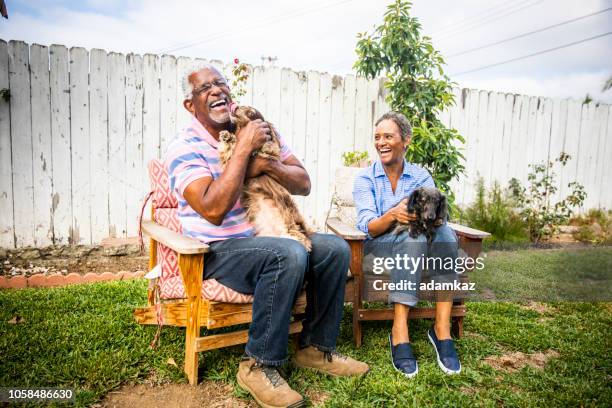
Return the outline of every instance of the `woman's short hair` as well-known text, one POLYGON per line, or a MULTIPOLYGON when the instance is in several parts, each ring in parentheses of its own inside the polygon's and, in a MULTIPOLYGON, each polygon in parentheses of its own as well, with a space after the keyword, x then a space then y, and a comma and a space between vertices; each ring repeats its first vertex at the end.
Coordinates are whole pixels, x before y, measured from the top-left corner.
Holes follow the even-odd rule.
POLYGON ((379 123, 385 120, 392 120, 398 127, 400 131, 400 135, 402 140, 404 141, 412 136, 412 129, 409 120, 402 113, 391 111, 384 114, 376 121, 375 126, 378 126, 379 123))

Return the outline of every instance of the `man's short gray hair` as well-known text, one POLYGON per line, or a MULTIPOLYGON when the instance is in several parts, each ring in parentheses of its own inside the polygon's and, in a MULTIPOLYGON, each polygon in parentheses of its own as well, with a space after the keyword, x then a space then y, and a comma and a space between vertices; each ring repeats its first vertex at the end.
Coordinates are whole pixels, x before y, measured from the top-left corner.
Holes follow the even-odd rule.
POLYGON ((391 111, 384 114, 376 121, 375 126, 378 126, 379 123, 385 120, 392 120, 398 127, 400 131, 401 140, 405 141, 412 136, 412 129, 409 121, 404 114, 395 111, 391 111))
POLYGON ((186 68, 182 74, 181 79, 182 77, 181 83, 183 94, 185 99, 191 99, 193 95, 193 84, 189 80, 189 76, 204 69, 209 70, 213 70, 219 73, 224 80, 227 81, 224 74, 221 70, 210 63, 201 61, 199 62, 196 61, 196 63, 186 68))

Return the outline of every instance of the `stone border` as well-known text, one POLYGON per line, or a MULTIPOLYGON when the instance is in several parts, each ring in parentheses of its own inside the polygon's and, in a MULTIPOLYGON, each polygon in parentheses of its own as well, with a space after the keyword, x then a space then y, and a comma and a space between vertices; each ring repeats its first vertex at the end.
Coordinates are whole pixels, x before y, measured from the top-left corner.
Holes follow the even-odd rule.
POLYGON ((0 288, 20 289, 30 287, 55 287, 76 284, 82 284, 106 281, 123 280, 142 278, 145 272, 134 272, 122 271, 117 273, 105 272, 100 274, 92 273, 87 273, 83 275, 74 272, 66 275, 56 273, 47 275, 39 274, 35 274, 29 277, 21 275, 12 277, 0 276, 0 288))

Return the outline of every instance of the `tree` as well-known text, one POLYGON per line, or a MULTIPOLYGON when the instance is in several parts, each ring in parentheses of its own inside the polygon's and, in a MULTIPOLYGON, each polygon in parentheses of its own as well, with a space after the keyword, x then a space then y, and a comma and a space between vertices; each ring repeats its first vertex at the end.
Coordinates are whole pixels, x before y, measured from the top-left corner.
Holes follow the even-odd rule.
POLYGON ((403 0, 395 0, 394 4, 389 5, 385 14, 383 24, 375 28, 373 34, 359 33, 356 49, 358 59, 354 66, 358 73, 373 79, 382 73, 386 74, 387 101, 391 108, 406 115, 410 119, 413 129, 413 137, 406 155, 408 161, 422 165, 430 171, 438 187, 449 196, 450 203, 454 202, 454 195, 450 189, 449 182, 465 171, 462 162, 465 158, 457 146, 464 143, 464 139, 456 130, 447 128, 437 117, 440 112, 454 104, 454 96, 452 92, 452 83, 443 71, 444 59, 434 48, 429 37, 420 35, 421 26, 417 19, 410 16, 411 2, 403 0))

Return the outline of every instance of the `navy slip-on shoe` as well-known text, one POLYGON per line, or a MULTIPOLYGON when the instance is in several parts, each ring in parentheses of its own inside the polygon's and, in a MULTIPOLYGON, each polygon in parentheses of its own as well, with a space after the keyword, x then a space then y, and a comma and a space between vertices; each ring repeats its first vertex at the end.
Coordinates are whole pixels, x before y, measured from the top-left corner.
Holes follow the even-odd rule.
POLYGON ((401 343, 395 346, 393 346, 391 333, 389 335, 389 343, 391 351, 392 363, 395 369, 404 375, 409 378, 414 377, 418 372, 418 365, 413 353, 410 343, 401 343))
POLYGON ((449 375, 461 373, 461 364, 454 346, 454 342, 452 339, 438 340, 433 327, 428 330, 428 337, 436 352, 438 364, 442 371, 449 375))

